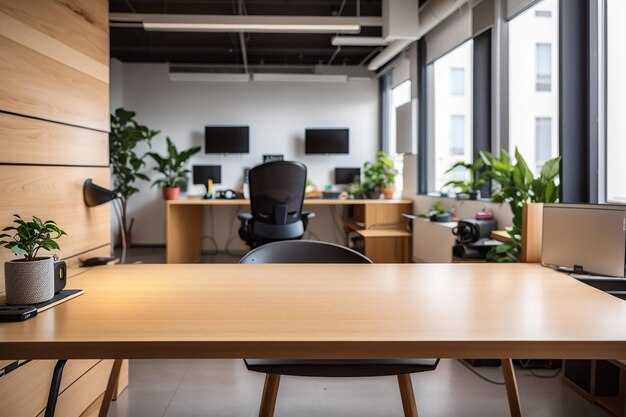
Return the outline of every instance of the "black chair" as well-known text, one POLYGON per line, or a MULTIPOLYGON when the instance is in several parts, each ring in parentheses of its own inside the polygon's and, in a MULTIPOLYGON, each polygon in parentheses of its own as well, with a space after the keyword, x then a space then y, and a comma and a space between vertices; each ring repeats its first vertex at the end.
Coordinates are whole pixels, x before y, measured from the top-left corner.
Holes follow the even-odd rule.
POLYGON ((306 167, 301 163, 285 161, 275 161, 254 167, 249 172, 249 182, 251 213, 242 213, 237 216, 241 222, 239 230, 239 236, 249 247, 253 248, 271 242, 286 240, 296 240, 302 237, 310 220, 314 217, 314 213, 302 212, 307 173, 306 167))
MULTIPOLYGON (((265 359, 244 359, 248 370, 267 374, 259 413, 259 417, 269 417, 273 416, 281 375, 319 377, 368 377, 397 375, 405 417, 418 417, 410 374, 435 370, 440 359, 356 360, 287 360, 265 359)), ((324 242, 302 240, 271 243, 254 249, 242 258, 239 263, 244 264, 277 263, 356 263, 367 264, 372 263, 367 257, 346 247, 324 242)))

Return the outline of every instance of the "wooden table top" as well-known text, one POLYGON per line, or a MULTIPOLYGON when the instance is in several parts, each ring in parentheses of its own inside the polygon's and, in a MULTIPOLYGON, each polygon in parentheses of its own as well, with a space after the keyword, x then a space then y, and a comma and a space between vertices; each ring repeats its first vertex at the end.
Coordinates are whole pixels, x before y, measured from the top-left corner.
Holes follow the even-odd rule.
POLYGON ((144 264, 97 267, 70 280, 69 287, 85 289, 83 295, 21 323, 0 323, 0 359, 111 358, 384 358, 426 357, 479 358, 572 358, 623 359, 626 355, 626 303, 564 275, 535 264, 386 264, 360 265, 225 265, 221 264, 155 265, 144 264))
MULTIPOLYGON (((377 200, 367 199, 304 199, 304 206, 321 205, 356 205, 379 204, 413 204, 412 200, 405 200, 395 199, 385 200, 381 199, 377 200)), ((246 199, 213 199, 207 200, 191 198, 192 199, 172 200, 168 200, 167 205, 200 205, 219 206, 223 205, 230 206, 246 206, 250 204, 250 200, 246 199)))

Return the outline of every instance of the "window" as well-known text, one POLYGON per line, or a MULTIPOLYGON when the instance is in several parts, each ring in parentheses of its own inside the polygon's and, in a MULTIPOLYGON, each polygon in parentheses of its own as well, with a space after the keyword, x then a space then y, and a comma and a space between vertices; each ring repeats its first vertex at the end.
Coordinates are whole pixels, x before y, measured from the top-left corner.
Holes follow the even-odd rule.
POLYGON ((552 57, 551 52, 551 45, 546 43, 536 43, 536 91, 551 91, 551 61, 552 57))
POLYGON ((551 18, 552 14, 551 11, 547 10, 536 10, 535 12, 535 16, 538 17, 551 18))
POLYGON ((464 127, 465 123, 465 119, 463 115, 451 115, 450 118, 449 143, 450 145, 450 155, 457 155, 464 156, 465 141, 464 139, 465 131, 464 127))
POLYGON ((472 68, 473 42, 469 40, 446 55, 434 61, 428 77, 429 89, 432 93, 433 106, 430 118, 433 127, 429 136, 429 147, 434 151, 430 158, 435 158, 429 170, 428 181, 428 192, 441 192, 444 184, 452 179, 465 179, 467 174, 464 169, 451 173, 445 173, 453 164, 459 161, 471 161, 473 157, 472 152, 472 68), (464 94, 456 94, 462 90, 464 94))
POLYGON ((545 162, 551 158, 552 154, 552 137, 551 139, 552 130, 551 126, 553 121, 548 117, 537 117, 535 124, 535 157, 536 171, 540 172, 545 162))
POLYGON ((452 95, 465 95, 465 72, 464 68, 451 68, 450 79, 450 89, 452 95))
POLYGON ((626 37, 626 27, 622 19, 626 14, 626 2, 622 0, 606 0, 606 148, 606 201, 616 203, 626 203, 626 118, 624 112, 626 105, 626 51, 624 44, 626 37))
POLYGON ((410 102, 411 98, 411 80, 406 80, 395 87, 391 89, 391 102, 388 111, 389 124, 388 129, 388 137, 389 139, 386 151, 394 162, 395 167, 398 172, 395 183, 397 192, 401 194, 403 186, 403 155, 396 152, 396 109, 404 104, 410 102))
POLYGON ((559 118, 559 95, 557 74, 552 74, 552 69, 558 67, 559 30, 558 25, 558 0, 544 0, 509 21, 509 123, 508 150, 512 154, 517 148, 535 174, 539 173, 546 160, 556 157, 559 153, 558 138, 558 123, 552 123, 559 118), (548 19, 536 14, 537 10, 550 11, 552 18, 548 19), (535 65, 529 64, 535 61, 535 65))

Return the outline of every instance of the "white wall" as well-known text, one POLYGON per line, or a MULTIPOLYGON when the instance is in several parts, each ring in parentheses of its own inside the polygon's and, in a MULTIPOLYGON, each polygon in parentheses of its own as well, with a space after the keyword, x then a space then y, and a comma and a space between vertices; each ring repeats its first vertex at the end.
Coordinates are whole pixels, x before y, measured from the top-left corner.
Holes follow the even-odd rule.
MULTIPOLYGON (((284 154, 286 159, 301 161, 307 165, 310 179, 321 188, 333 182, 332 173, 334 168, 340 166, 362 166, 365 161, 373 159, 378 145, 378 88, 376 82, 323 83, 259 82, 235 83, 181 82, 169 81, 167 64, 123 64, 123 107, 135 111, 139 122, 162 132, 153 142, 153 151, 165 152, 165 136, 169 136, 180 149, 204 145, 204 125, 217 124, 250 125, 250 155, 213 155, 197 154, 190 164, 214 164, 222 166, 222 184, 216 188, 236 188, 241 185, 243 169, 261 163, 263 154, 284 154), (350 129, 350 155, 304 155, 304 130, 308 127, 346 127, 350 129)), ((165 205, 160 196, 160 191, 143 182, 139 184, 140 192, 130 199, 129 214, 134 217, 133 244, 164 244, 164 219, 165 205)), ((211 231, 209 217, 205 216, 205 234, 215 236, 222 251, 233 230, 232 214, 228 208, 215 208, 215 231, 211 231)), ((311 230, 324 240, 337 241, 329 208, 318 208, 318 218, 311 223, 311 230)), ((190 186, 189 194, 202 194, 203 186, 190 186)), ((112 84, 116 83, 120 74, 112 72, 112 84)), ((242 247, 238 244, 230 247, 242 247)))

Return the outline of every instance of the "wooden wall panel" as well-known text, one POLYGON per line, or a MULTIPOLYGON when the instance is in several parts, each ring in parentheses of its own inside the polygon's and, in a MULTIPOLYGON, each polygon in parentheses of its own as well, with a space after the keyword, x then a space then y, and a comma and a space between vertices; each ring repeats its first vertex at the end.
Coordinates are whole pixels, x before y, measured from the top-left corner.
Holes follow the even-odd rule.
MULTIPOLYGON (((70 257, 110 243, 111 206, 107 204, 91 208, 85 206, 82 193, 83 183, 87 178, 93 178, 94 182, 105 187, 110 187, 110 172, 108 168, 90 167, 17 166, 0 166, 0 190, 2 190, 3 203, 0 207, 0 226, 11 224, 13 213, 18 213, 23 216, 39 215, 43 220, 52 219, 69 234, 59 239, 61 258, 70 257)), ((13 255, 8 250, 3 250, 0 255, 0 261, 11 259, 13 255)), ((0 284, 4 289, 4 282, 2 278, 0 284)))
MULTIPOLYGON (((108 2, 104 0, 2 0, 2 13, 26 26, 28 32, 35 31, 40 33, 48 38, 45 46, 49 49, 50 44, 57 46, 56 42, 62 43, 68 47, 106 67, 108 72, 109 59, 108 2)), ((32 37, 32 33, 19 33, 14 39, 36 48, 35 41, 32 37)))
POLYGON ((53 60, 5 37, 0 36, 0 96, 0 110, 41 118, 48 120, 105 131, 109 131, 109 85, 71 67, 53 60))
MULTIPOLYGON (((57 402, 55 415, 66 417, 80 417, 86 409, 104 393, 114 360, 102 360, 95 366, 77 380, 64 391, 59 394, 57 402)), ((39 417, 44 417, 45 409, 36 416, 39 417)))
MULTIPOLYGON (((16 417, 33 417, 42 411, 45 407, 50 384, 50 380, 56 361, 50 360, 39 360, 26 363, 19 368, 0 378, 0 393, 1 415, 16 417)), ((71 360, 66 363, 63 375, 60 392, 64 391, 75 381, 97 364, 99 360, 71 360)))
MULTIPOLYGON (((89 209, 83 203, 83 183, 88 178, 105 187, 110 187, 110 172, 108 165, 109 99, 109 41, 107 0, 0 0, 0 199, 0 226, 11 224, 13 212, 26 217, 34 215, 54 220, 69 234, 58 241, 61 247, 59 255, 68 261, 69 277, 79 274, 79 258, 110 255, 111 206, 107 204, 89 209)), ((0 415, 33 417, 43 412, 55 361, 32 361, 0 378, 0 415)), ((101 395, 105 388, 113 361, 69 361, 66 366, 56 414, 66 416, 96 415, 101 395)), ((0 263, 13 258, 10 252, 2 248, 0 252, 0 263)), ((3 268, 0 268, 0 292, 4 291, 3 268)), ((120 384, 126 384, 127 372, 120 384)))
POLYGON ((75 165, 87 165, 108 166, 109 162, 108 139, 108 133, 80 128, 8 114, 0 113, 0 163, 36 164, 75 165))

